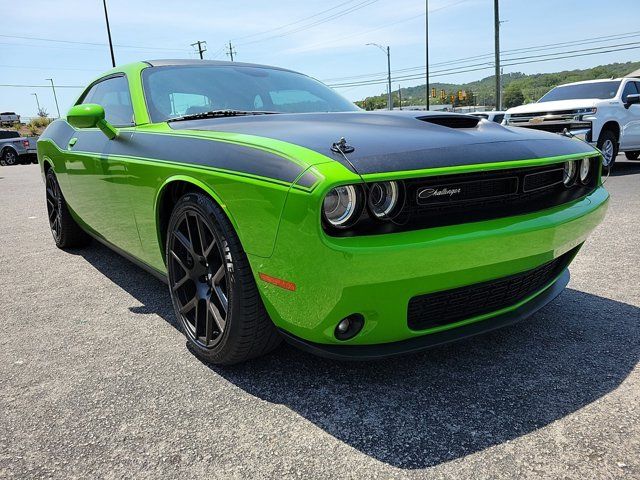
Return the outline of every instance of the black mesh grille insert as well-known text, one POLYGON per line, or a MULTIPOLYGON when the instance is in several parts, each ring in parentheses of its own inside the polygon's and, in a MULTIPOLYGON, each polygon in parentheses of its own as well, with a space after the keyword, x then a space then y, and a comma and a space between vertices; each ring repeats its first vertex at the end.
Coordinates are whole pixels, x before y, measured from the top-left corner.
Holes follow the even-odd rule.
POLYGON ((548 284, 564 270, 580 247, 576 248, 549 262, 530 270, 506 277, 468 286, 413 297, 409 302, 407 322, 410 329, 415 330, 422 330, 452 323, 499 310, 514 305, 540 290, 548 284))

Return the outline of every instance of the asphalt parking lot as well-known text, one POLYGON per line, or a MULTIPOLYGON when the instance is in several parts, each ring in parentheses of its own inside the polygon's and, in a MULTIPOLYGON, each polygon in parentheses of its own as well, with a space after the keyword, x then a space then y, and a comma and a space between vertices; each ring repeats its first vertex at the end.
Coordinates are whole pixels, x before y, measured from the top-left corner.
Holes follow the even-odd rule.
POLYGON ((68 253, 55 248, 48 228, 42 183, 37 166, 0 167, 0 443, 0 478, 289 478, 640 478, 640 162, 626 162, 621 159, 608 183, 612 198, 607 220, 591 237, 573 264, 570 288, 526 323, 419 355, 372 363, 340 363, 316 358, 286 346, 265 358, 230 368, 209 367, 192 356, 175 324, 166 285, 100 245, 68 253))

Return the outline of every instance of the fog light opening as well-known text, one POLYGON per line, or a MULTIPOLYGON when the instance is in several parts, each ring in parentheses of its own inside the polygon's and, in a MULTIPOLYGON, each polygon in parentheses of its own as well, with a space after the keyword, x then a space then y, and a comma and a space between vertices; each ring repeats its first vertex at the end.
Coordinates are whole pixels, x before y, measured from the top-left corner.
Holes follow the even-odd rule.
POLYGON ((357 314, 352 314, 342 319, 336 326, 334 332, 335 337, 339 340, 347 340, 352 338, 358 334, 361 331, 364 324, 364 319, 363 315, 355 313, 357 314))

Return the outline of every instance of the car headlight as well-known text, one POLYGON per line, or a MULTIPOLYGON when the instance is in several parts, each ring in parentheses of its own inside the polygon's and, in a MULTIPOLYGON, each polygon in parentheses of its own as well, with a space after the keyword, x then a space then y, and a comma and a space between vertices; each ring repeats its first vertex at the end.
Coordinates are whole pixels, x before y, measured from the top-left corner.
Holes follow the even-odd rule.
POLYGON ((597 112, 597 108, 583 108, 575 110, 576 115, 577 114, 583 115, 586 114, 594 114, 597 112))
POLYGON ((586 184, 588 181, 590 177, 591 169, 591 159, 589 158, 585 158, 581 160, 580 165, 579 175, 580 181, 581 183, 586 184))
POLYGON ((563 181, 565 186, 569 187, 574 183, 576 174, 576 161, 569 161, 564 163, 564 176, 563 181))
POLYGON ((400 194, 400 190, 397 182, 393 181, 386 182, 381 182, 372 184, 369 189, 368 203, 372 214, 378 218, 388 218, 392 216, 399 202, 400 194))
POLYGON ((354 186, 350 185, 346 185, 333 188, 327 194, 323 202, 323 214, 326 221, 335 228, 347 228, 358 220, 358 215, 361 211, 359 195, 354 186))

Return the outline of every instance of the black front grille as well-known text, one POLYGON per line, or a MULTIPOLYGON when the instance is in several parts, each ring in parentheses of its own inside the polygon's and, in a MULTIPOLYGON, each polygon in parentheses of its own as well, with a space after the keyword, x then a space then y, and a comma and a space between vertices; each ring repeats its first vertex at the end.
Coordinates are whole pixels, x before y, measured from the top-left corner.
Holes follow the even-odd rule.
POLYGON ((445 325, 503 309, 514 305, 544 288, 565 269, 580 247, 574 249, 551 261, 530 270, 506 277, 468 286, 413 297, 409 302, 407 320, 409 328, 413 330, 422 330, 445 325))

